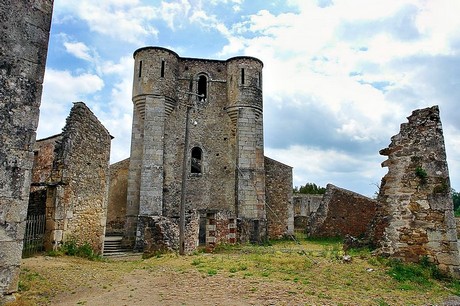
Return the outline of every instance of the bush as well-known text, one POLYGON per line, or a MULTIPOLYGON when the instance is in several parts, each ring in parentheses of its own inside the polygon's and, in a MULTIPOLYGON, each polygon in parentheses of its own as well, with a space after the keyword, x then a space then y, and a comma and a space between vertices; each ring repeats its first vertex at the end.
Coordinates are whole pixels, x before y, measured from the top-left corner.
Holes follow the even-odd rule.
POLYGON ((78 245, 76 241, 73 239, 71 239, 67 241, 60 247, 59 251, 69 256, 75 256, 85 258, 92 260, 102 259, 101 258, 98 254, 96 254, 89 243, 87 242, 81 245, 78 245))

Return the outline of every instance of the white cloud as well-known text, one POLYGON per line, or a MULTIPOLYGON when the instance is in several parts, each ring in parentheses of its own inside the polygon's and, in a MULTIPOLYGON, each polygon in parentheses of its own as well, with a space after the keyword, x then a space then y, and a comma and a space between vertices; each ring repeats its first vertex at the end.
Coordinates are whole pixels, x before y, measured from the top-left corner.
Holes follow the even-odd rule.
POLYGON ((84 43, 80 42, 64 42, 64 46, 67 52, 68 52, 78 58, 88 61, 92 61, 93 57, 89 54, 90 50, 84 43))
POLYGON ((41 115, 37 133, 39 138, 46 137, 55 134, 60 133, 65 124, 65 120, 71 107, 71 102, 81 101, 86 102, 86 97, 99 91, 103 88, 104 84, 103 80, 96 75, 86 73, 74 76, 68 71, 60 71, 49 68, 45 70, 44 85, 44 89, 40 109, 41 115))

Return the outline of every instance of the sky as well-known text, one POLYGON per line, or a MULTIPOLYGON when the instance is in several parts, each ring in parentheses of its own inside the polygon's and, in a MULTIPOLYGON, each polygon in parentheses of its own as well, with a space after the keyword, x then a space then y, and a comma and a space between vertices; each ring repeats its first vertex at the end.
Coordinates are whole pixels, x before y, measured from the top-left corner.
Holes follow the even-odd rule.
POLYGON ((265 155, 293 167, 293 185, 297 186, 314 183, 322 187, 329 183, 372 197, 388 169, 380 166, 386 158, 377 152, 389 145, 391 136, 399 133, 400 125, 416 109, 439 105, 443 127, 452 187, 460 192, 460 107, 460 0, 454 0, 200 0, 55 0, 37 138, 44 138, 61 132, 73 102, 84 101, 113 136, 111 156, 112 163, 129 157, 132 117, 133 51, 146 46, 158 46, 170 49, 182 57, 208 58, 224 60, 241 55, 256 57, 263 61, 264 139, 265 155))

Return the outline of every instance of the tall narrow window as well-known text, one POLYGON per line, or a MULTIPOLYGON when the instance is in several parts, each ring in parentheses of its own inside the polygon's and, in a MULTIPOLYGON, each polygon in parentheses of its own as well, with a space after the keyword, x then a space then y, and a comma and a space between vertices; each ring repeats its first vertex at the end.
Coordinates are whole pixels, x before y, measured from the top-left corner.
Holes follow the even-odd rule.
POLYGON ((198 90, 199 100, 202 101, 206 99, 207 95, 207 80, 206 76, 202 75, 200 75, 198 81, 198 90))
POLYGON ((142 59, 139 63, 139 66, 138 77, 141 77, 142 73, 142 59))
POLYGON ((258 72, 258 84, 259 88, 262 88, 262 76, 261 72, 258 72))
POLYGON ((241 84, 244 85, 245 83, 245 72, 244 68, 241 68, 241 84))
POLYGON ((161 77, 164 77, 165 71, 165 62, 166 61, 162 60, 161 65, 161 77))
POLYGON ((201 148, 197 147, 193 147, 191 153, 191 173, 197 174, 201 174, 202 172, 202 152, 201 148))

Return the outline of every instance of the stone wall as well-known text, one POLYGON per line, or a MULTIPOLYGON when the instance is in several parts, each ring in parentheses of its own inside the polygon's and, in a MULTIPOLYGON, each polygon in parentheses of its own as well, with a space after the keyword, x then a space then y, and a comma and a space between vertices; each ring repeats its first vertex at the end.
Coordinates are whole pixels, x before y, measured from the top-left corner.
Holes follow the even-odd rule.
POLYGON ((56 247, 67 240, 75 240, 78 244, 89 243, 96 252, 102 252, 105 231, 109 176, 109 162, 111 137, 109 133, 84 103, 76 102, 71 110, 62 133, 62 140, 56 144, 52 175, 47 184, 46 220, 45 247, 48 249, 56 247))
POLYGON ((268 237, 271 239, 276 239, 288 235, 292 235, 294 231, 294 218, 292 198, 293 189, 292 178, 292 167, 286 165, 269 158, 265 156, 265 170, 266 176, 265 178, 266 188, 265 192, 266 196, 268 232, 268 237))
POLYGON ((417 262, 425 255, 443 270, 449 272, 456 277, 460 276, 459 270, 460 262, 456 228, 448 169, 441 121, 438 106, 416 110, 408 118, 408 122, 401 124, 400 133, 392 137, 390 145, 386 148, 380 151, 381 155, 388 156, 387 160, 382 163, 382 167, 388 167, 388 172, 382 180, 378 201, 380 202, 378 214, 372 229, 373 240, 380 253, 407 261, 417 262))
POLYGON ((129 158, 110 165, 110 182, 108 199, 106 231, 107 234, 122 234, 126 218, 126 205, 128 182, 129 162, 129 158))
MULTIPOLYGON (((179 249, 179 220, 176 218, 170 218, 162 216, 141 216, 138 222, 140 226, 138 230, 143 232, 139 237, 142 242, 142 246, 141 251, 148 255, 153 255, 159 253, 171 252, 173 251, 177 252, 179 249)), ((190 211, 186 214, 184 238, 184 253, 192 253, 198 247, 199 219, 199 214, 195 211, 190 211)))
POLYGON ((324 195, 316 194, 302 194, 298 193, 293 195, 294 224, 294 230, 300 232, 307 232, 308 222, 311 214, 316 212, 320 205, 324 195))
POLYGON ((372 221, 375 217, 377 206, 376 201, 353 192, 328 184, 324 195, 320 205, 316 212, 310 215, 307 231, 308 235, 314 237, 344 237, 348 235, 355 237, 361 237, 365 234, 372 221))
POLYGON ((39 110, 46 59, 53 4, 53 0, 0 1, 0 124, 0 265, 0 304, 12 297, 17 288, 27 208, 33 160, 33 147, 35 140, 39 114, 39 110))

